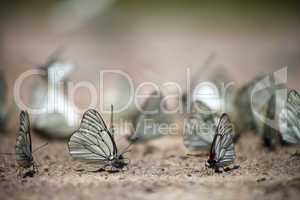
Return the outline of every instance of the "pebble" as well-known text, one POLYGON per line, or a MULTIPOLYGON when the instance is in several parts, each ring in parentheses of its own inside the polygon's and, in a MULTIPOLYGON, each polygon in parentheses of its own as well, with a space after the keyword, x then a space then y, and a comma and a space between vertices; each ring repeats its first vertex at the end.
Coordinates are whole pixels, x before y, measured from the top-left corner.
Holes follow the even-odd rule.
POLYGON ((266 178, 264 177, 262 178, 260 178, 255 181, 260 182, 266 181, 266 178))

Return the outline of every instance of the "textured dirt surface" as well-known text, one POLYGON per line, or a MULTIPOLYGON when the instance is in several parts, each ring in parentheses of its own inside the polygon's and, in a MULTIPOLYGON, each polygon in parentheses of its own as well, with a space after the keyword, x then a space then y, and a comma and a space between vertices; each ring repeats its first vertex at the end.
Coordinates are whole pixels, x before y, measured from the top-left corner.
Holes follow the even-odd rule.
MULTIPOLYGON (((95 168, 72 160, 69 156, 65 142, 53 142, 33 156, 39 164, 39 174, 23 179, 17 178, 16 169, 17 168, 14 156, 1 156, 0 181, 0 189, 1 199, 121 199, 200 199, 246 199, 299 199, 300 191, 300 158, 296 148, 280 148, 273 152, 268 152, 261 147, 259 138, 250 134, 245 134, 236 146, 237 156, 236 164, 240 165, 240 169, 220 174, 216 174, 212 171, 205 168, 204 164, 207 158, 207 152, 199 152, 192 154, 184 148, 180 137, 164 138, 145 144, 132 145, 132 151, 127 155, 131 162, 129 170, 120 173, 98 172, 92 172, 95 168)), ((14 133, 7 136, 1 136, 1 152, 13 152, 15 142, 14 133)), ((33 137, 34 147, 46 142, 37 137, 33 137)))

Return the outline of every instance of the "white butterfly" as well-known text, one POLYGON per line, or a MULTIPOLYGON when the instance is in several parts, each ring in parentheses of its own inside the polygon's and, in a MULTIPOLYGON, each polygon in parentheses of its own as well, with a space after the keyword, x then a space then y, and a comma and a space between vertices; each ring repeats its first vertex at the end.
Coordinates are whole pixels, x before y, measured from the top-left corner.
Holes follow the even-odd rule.
POLYGON ((153 91, 150 95, 142 105, 142 111, 137 111, 132 119, 134 128, 131 131, 131 135, 127 139, 131 142, 143 142, 163 136, 169 134, 167 131, 159 128, 161 124, 169 124, 172 120, 172 115, 164 113, 160 106, 165 106, 163 101, 164 97, 160 91, 153 91))
POLYGON ((84 113, 81 123, 80 128, 74 132, 69 141, 68 145, 71 156, 76 159, 90 163, 98 164, 104 168, 108 166, 112 166, 110 168, 119 170, 123 168, 128 165, 123 156, 124 152, 120 154, 116 145, 112 131, 108 129, 102 117, 96 110, 90 109, 84 113))
POLYGON ((213 112, 204 102, 196 100, 193 104, 193 108, 191 116, 190 117, 189 115, 187 119, 185 119, 184 134, 184 145, 188 148, 193 150, 202 149, 208 149, 210 146, 213 140, 215 134, 216 124, 216 114, 212 113, 213 112))
POLYGON ((220 119, 216 130, 216 133, 213 140, 210 151, 209 158, 207 161, 206 166, 210 168, 214 168, 218 173, 219 169, 219 168, 223 168, 233 163, 235 159, 236 158, 234 145, 233 140, 234 132, 233 125, 230 120, 229 116, 227 114, 223 114, 220 119))
POLYGON ((284 141, 291 144, 300 144, 300 96, 298 92, 294 90, 291 90, 288 94, 287 102, 285 107, 280 114, 279 121, 279 125, 281 136, 283 140, 284 141))
POLYGON ((34 85, 32 97, 32 107, 38 108, 42 108, 44 110, 42 112, 34 116, 33 117, 33 128, 37 133, 41 133, 45 136, 52 138, 65 138, 70 136, 70 133, 74 131, 78 125, 79 120, 80 120, 76 112, 76 110, 72 102, 68 99, 64 89, 66 89, 67 78, 70 74, 74 68, 74 65, 60 61, 59 58, 61 53, 61 49, 58 49, 51 55, 46 63, 39 68, 44 70, 47 75, 43 77, 42 81, 34 85))
POLYGON ((20 125, 19 130, 17 133, 16 144, 15 149, 16 153, 16 160, 19 166, 19 176, 21 176, 23 171, 23 169, 27 169, 32 168, 31 171, 33 174, 38 171, 38 169, 33 157, 32 153, 32 143, 30 129, 30 124, 28 112, 24 111, 21 111, 20 116, 20 125))

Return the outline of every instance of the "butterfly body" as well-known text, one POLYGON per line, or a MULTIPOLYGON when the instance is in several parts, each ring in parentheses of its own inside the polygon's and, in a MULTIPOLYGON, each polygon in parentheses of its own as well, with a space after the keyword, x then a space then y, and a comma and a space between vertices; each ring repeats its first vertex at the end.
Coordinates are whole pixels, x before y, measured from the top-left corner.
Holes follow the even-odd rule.
POLYGON ((96 110, 91 109, 84 113, 82 121, 79 129, 73 133, 68 144, 70 154, 73 158, 90 163, 98 164, 105 168, 109 166, 113 169, 121 170, 128 165, 123 156, 124 153, 119 154, 114 138, 112 131, 107 128, 105 123, 102 117, 96 110))
POLYGON ((108 166, 112 166, 110 167, 117 169, 122 169, 128 165, 126 164, 128 163, 124 162, 124 157, 122 155, 118 155, 114 157, 111 157, 111 158, 108 163, 108 166))
POLYGON ((226 167, 233 163, 233 162, 235 158, 235 153, 233 139, 233 126, 230 121, 229 117, 227 114, 223 114, 220 119, 216 131, 211 147, 209 157, 205 165, 209 168, 213 168, 217 172, 219 172, 219 169, 222 168, 226 167))

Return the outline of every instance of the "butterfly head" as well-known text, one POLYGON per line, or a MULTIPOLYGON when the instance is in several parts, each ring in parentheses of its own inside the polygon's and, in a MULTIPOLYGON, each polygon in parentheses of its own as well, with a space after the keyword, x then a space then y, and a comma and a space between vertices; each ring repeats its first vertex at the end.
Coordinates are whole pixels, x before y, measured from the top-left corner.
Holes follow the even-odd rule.
POLYGON ((123 155, 119 155, 115 157, 111 160, 111 163, 112 167, 119 169, 122 169, 128 165, 128 161, 127 163, 126 160, 123 155))
POLYGON ((206 164, 205 162, 206 167, 210 168, 214 168, 216 165, 216 161, 214 160, 207 160, 206 164))
POLYGON ((211 168, 215 167, 216 165, 216 160, 213 158, 215 157, 212 153, 209 157, 209 158, 205 164, 206 167, 211 168))

